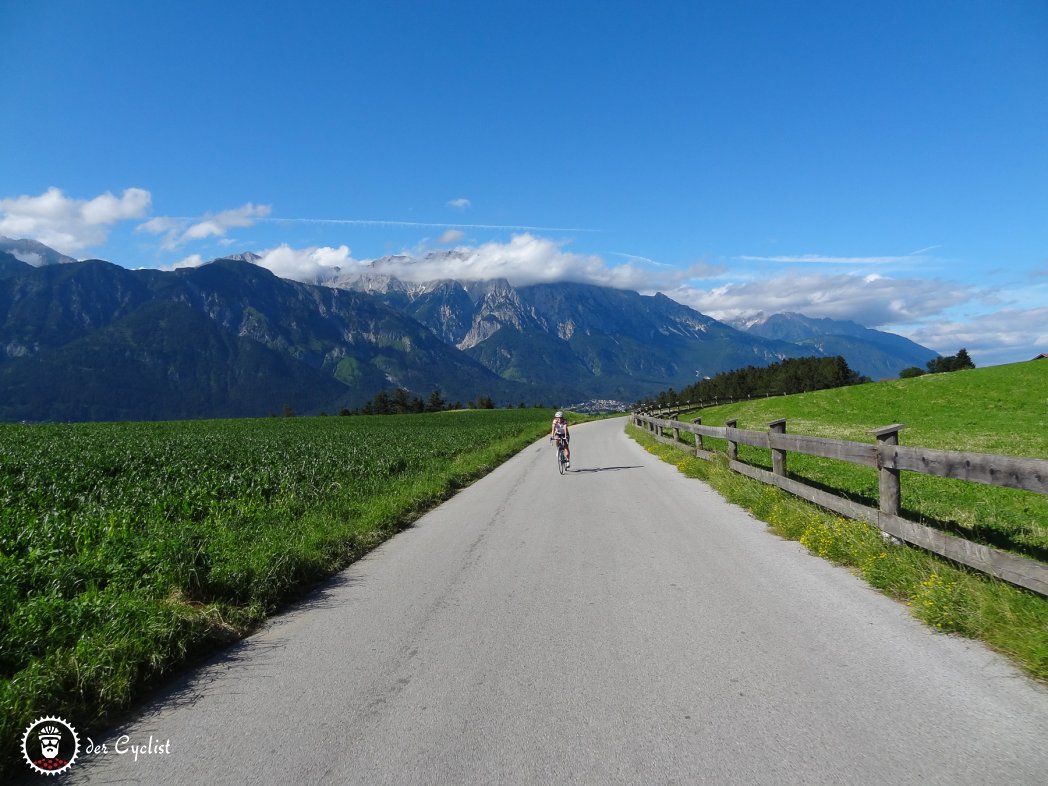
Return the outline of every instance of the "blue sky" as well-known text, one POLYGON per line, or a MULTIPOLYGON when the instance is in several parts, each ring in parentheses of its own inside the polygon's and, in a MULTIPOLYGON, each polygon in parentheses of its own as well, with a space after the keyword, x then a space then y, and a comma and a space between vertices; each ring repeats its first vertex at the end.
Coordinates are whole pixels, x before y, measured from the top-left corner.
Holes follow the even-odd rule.
POLYGON ((318 281, 337 264, 343 274, 384 255, 459 250, 417 269, 433 275, 504 276, 521 283, 566 278, 665 293, 720 319, 788 311, 855 320, 912 337, 946 355, 966 347, 980 366, 1022 360, 1048 349, 1048 4, 1041 0, 969 2, 403 2, 0 2, 0 82, 6 110, 0 125, 0 235, 35 238, 77 258, 101 257, 128 267, 174 267, 251 249, 279 274, 318 281))

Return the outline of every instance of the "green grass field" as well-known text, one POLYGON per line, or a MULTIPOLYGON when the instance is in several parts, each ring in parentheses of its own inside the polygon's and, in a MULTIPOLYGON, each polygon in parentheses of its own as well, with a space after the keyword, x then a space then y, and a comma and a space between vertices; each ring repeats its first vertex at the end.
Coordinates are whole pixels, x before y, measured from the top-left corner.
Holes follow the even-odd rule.
POLYGON ((189 660, 239 636, 285 602, 365 553, 418 515, 548 431, 552 412, 533 409, 456 412, 404 416, 291 418, 228 421, 0 426, 0 736, 5 746, 0 767, 11 766, 23 728, 36 717, 55 713, 84 729, 131 703, 144 689, 189 660))
MULTIPOLYGON (((740 429, 766 430, 768 422, 785 417, 789 433, 873 443, 869 430, 894 423, 906 423, 899 443, 914 446, 1048 459, 1048 363, 1039 361, 869 384, 708 408, 700 412, 704 425, 722 426, 727 419, 737 418, 740 429)), ((1048 495, 903 472, 901 478, 903 515, 978 542, 1048 561, 1048 495)), ((877 470, 828 459, 789 454, 788 471, 792 477, 834 490, 860 502, 877 508, 878 481, 877 470)), ((770 469, 770 451, 740 446, 740 460, 770 469)), ((707 440, 711 448, 724 451, 724 441, 707 440)))

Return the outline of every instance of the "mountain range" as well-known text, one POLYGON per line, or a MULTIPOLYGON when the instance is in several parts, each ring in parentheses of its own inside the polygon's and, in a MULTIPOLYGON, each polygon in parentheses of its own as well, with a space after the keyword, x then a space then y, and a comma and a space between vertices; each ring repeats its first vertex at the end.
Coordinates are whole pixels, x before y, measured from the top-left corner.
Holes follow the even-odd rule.
POLYGON ((771 339, 790 342, 808 349, 808 355, 843 356, 851 368, 872 379, 896 378, 900 371, 908 367, 924 368, 929 361, 937 357, 937 353, 902 336, 868 328, 851 321, 811 318, 802 314, 787 312, 735 325, 749 334, 771 339))
POLYGON ((739 330, 665 297, 576 283, 513 285, 504 280, 409 282, 388 274, 380 259, 365 274, 336 278, 322 285, 283 280, 257 264, 259 257, 247 253, 176 271, 130 270, 101 260, 73 261, 37 243, 0 238, 0 420, 61 421, 261 416, 290 409, 303 414, 359 407, 381 390, 399 387, 424 398, 436 388, 448 402, 491 396, 499 406, 523 402, 563 406, 588 397, 628 402, 729 369, 807 355, 843 354, 853 369, 870 376, 895 376, 903 368, 935 357, 935 353, 900 337, 846 323, 785 314, 739 330))

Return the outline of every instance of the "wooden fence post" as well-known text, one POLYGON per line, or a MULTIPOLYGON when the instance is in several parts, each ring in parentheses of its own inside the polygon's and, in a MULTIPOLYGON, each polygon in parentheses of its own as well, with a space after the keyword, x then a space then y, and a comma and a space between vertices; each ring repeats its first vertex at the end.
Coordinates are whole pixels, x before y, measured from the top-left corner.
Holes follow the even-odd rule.
MULTIPOLYGON (((786 476, 786 450, 771 448, 773 473, 780 476, 786 476)), ((785 434, 786 430, 786 419, 784 418, 772 422, 768 424, 769 429, 771 433, 785 434)))
MULTIPOLYGON (((738 442, 729 438, 727 442, 727 454, 729 461, 737 461, 738 457, 738 442)), ((736 429, 738 420, 736 419, 725 420, 725 427, 729 429, 736 429)))
MULTIPOLYGON (((696 454, 698 457, 699 451, 704 450, 703 435, 693 432, 695 437, 695 442, 696 454)), ((701 425, 702 421, 702 417, 696 417, 693 422, 695 424, 701 425)))
MULTIPOLYGON (((901 500, 900 471, 885 465, 884 457, 879 453, 878 457, 879 479, 879 509, 883 513, 899 516, 901 500)), ((905 428, 905 424, 893 424, 888 426, 870 431, 876 438, 879 445, 895 446, 899 444, 899 431, 905 428)))

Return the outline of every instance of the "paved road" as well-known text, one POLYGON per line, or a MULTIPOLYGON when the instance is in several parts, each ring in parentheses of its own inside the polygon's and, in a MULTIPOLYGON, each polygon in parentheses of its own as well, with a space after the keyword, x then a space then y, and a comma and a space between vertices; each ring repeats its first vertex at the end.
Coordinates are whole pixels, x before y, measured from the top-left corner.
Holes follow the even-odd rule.
POLYGON ((72 770, 74 783, 225 784, 661 783, 756 784, 1044 784, 1048 779, 1048 694, 980 645, 928 631, 898 604, 872 591, 853 576, 768 533, 762 524, 646 453, 625 436, 621 419, 574 428, 574 471, 560 478, 546 441, 538 442, 343 573, 304 604, 175 685, 125 727, 87 736, 110 752, 87 757, 72 770), (113 745, 126 733, 126 747, 170 740, 169 754, 115 755, 113 745))

